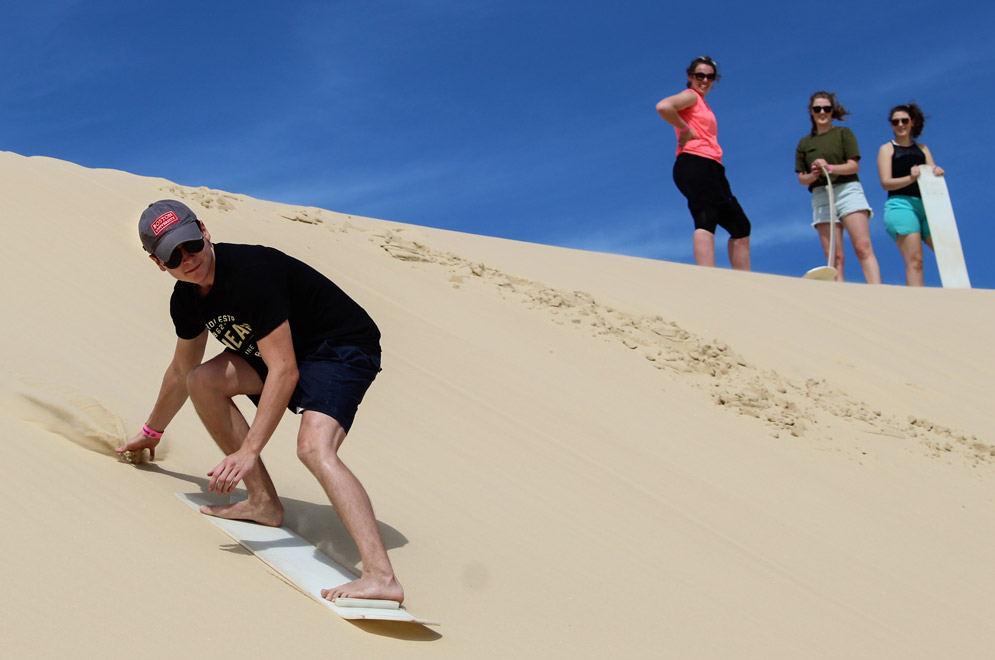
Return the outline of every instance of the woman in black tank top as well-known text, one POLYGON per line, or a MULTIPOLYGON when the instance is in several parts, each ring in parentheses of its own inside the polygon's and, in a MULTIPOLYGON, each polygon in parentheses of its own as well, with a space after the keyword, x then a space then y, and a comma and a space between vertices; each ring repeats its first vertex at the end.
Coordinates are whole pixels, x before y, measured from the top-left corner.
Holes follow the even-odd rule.
POLYGON ((881 184, 888 193, 884 216, 886 229, 895 241, 904 259, 908 286, 924 286, 922 243, 933 247, 917 181, 921 167, 932 166, 935 175, 942 176, 944 171, 934 163, 932 155, 927 146, 915 141, 922 131, 926 118, 917 104, 910 103, 893 107, 888 115, 895 138, 880 147, 878 157, 878 167, 881 184))

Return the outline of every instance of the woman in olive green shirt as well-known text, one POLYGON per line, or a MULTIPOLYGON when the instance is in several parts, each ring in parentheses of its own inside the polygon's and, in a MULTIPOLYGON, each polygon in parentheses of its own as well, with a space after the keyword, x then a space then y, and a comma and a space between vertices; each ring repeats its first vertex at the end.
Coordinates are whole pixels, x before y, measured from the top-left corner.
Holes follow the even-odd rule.
POLYGON ((830 213, 828 193, 823 168, 827 169, 832 183, 840 224, 836 228, 836 253, 832 262, 837 271, 836 281, 844 281, 844 268, 843 228, 847 230, 867 283, 881 284, 880 270, 870 238, 869 223, 872 212, 863 192, 858 176, 860 155, 856 138, 848 128, 833 125, 833 119, 842 119, 849 113, 839 102, 833 93, 821 91, 810 96, 809 111, 812 127, 811 133, 800 140, 796 152, 796 169, 799 183, 808 187, 812 194, 813 222, 822 242, 824 254, 829 257, 830 235, 830 213))

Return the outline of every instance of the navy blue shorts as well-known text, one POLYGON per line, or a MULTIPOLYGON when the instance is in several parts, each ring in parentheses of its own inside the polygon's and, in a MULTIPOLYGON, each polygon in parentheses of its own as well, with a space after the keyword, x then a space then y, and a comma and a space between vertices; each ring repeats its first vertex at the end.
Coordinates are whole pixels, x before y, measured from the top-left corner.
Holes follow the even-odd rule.
MULTIPOLYGON (((368 389, 381 369, 381 355, 355 346, 334 346, 326 342, 298 363, 299 378, 297 384, 287 407, 296 414, 309 410, 323 413, 333 418, 348 432, 352 425, 359 406, 368 389)), ((248 395, 258 407, 259 395, 248 395)), ((265 379, 265 373, 260 373, 261 378, 265 379)))

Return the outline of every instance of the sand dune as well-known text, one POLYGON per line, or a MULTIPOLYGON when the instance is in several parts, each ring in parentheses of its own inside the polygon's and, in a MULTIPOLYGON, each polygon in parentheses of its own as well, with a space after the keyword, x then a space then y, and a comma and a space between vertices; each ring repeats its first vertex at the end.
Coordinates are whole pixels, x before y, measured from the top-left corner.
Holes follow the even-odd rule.
MULTIPOLYGON (((0 491, 7 505, 0 574, 10 597, 0 634, 12 657, 177 657, 198 654, 460 658, 988 658, 995 640, 987 608, 995 583, 990 558, 995 448, 989 400, 995 365, 990 343, 995 294, 985 290, 951 291, 812 282, 531 245, 263 201, 241 195, 0 151, 0 210, 10 234, 0 249, 6 344, 0 363, 0 458, 7 469, 0 491), (173 422, 153 464, 127 465, 111 449, 145 422, 174 342, 167 309, 172 280, 146 260, 136 236, 137 217, 150 200, 184 199, 220 241, 269 244, 315 265, 366 307, 383 331, 384 371, 369 392, 343 453, 369 490, 409 608, 444 625, 348 624, 304 596, 178 501, 173 492, 202 492, 220 455, 188 405, 173 422)), ((359 555, 318 486, 295 457, 296 424, 286 418, 263 455, 287 506, 287 525, 348 568, 358 569, 359 555)))

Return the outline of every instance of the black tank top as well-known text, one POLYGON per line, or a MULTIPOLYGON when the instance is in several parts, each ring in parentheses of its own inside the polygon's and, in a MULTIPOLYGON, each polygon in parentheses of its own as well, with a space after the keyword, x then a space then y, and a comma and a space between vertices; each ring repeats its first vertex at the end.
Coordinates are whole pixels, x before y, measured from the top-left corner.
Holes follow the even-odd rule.
MULTIPOLYGON (((900 178, 909 175, 913 166, 926 164, 925 154, 915 141, 909 146, 902 146, 892 141, 894 151, 892 159, 892 178, 900 178)), ((922 197, 917 182, 896 190, 889 191, 888 196, 905 196, 922 197)))

